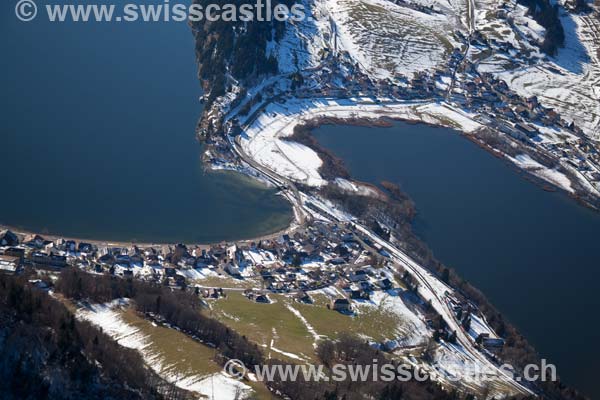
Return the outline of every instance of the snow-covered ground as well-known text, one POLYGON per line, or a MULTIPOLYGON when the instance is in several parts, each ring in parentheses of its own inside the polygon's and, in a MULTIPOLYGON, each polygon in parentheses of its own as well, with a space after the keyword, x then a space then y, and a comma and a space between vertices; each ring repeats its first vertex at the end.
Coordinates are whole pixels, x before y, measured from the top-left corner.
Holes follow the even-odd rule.
POLYGON ((451 15, 436 13, 430 14, 388 1, 380 0, 324 0, 329 11, 332 23, 336 27, 334 35, 337 39, 337 50, 344 50, 371 76, 377 78, 392 78, 397 74, 411 76, 416 72, 431 70, 445 62, 446 56, 454 47, 447 33, 455 29, 454 16, 447 6, 443 7, 451 15))
POLYGON ((397 327, 396 336, 387 339, 395 341, 402 347, 422 345, 427 342, 431 334, 426 325, 423 319, 407 307, 400 295, 396 290, 390 290, 386 292, 382 291, 376 291, 371 293, 371 299, 367 301, 355 301, 354 304, 360 314, 360 309, 365 308, 376 308, 390 314, 395 314, 402 323, 397 327))
POLYGON ((446 56, 456 44, 451 32, 460 28, 466 7, 466 0, 451 0, 447 1, 427 0, 410 1, 414 6, 382 0, 303 0, 302 4, 310 17, 300 22, 289 22, 281 42, 269 42, 267 46, 267 54, 277 55, 280 73, 288 73, 317 67, 325 56, 333 52, 347 52, 354 64, 358 63, 363 71, 376 78, 393 78, 398 74, 409 76, 416 72, 434 69, 445 62, 446 56), (417 8, 421 6, 433 6, 436 12, 417 8))
POLYGON ((374 189, 366 185, 355 182, 342 178, 337 178, 333 181, 339 188, 345 191, 365 196, 369 196, 374 197, 378 196, 378 192, 374 189))
POLYGON ((569 192, 573 193, 574 191, 570 181, 567 176, 557 170, 548 168, 532 159, 528 154, 522 154, 515 157, 506 157, 521 168, 542 179, 558 186, 569 192))
POLYGON ((121 315, 120 307, 127 304, 128 300, 124 299, 105 304, 95 304, 78 310, 75 316, 79 319, 88 321, 100 328, 122 346, 136 350, 141 354, 146 364, 164 379, 182 389, 197 393, 200 398, 209 397, 221 400, 235 400, 239 393, 247 394, 252 390, 249 386, 228 376, 222 372, 202 376, 194 373, 181 373, 175 372, 172 366, 166 364, 164 358, 161 353, 152 347, 151 337, 141 332, 138 328, 127 323, 121 315))
POLYGON ((303 315, 296 309, 290 305, 289 304, 285 306, 303 323, 307 330, 313 337, 314 338, 313 347, 316 348, 317 346, 318 341, 320 340, 322 336, 318 334, 312 325, 311 326, 303 315))
POLYGON ((292 99, 283 104, 270 104, 265 111, 242 133, 240 143, 245 152, 256 162, 286 178, 312 186, 323 186, 326 182, 319 173, 322 162, 316 152, 301 144, 284 140, 292 135, 296 126, 321 117, 329 117, 348 120, 359 118, 369 119, 392 118, 423 122, 458 128, 464 132, 472 132, 482 126, 473 120, 474 116, 443 103, 395 103, 377 104, 370 98, 340 99, 326 99, 292 99))
POLYGON ((549 58, 547 62, 525 66, 511 70, 498 72, 498 76, 506 81, 511 89, 524 96, 537 96, 543 105, 555 108, 566 120, 575 122, 589 136, 600 141, 600 62, 599 58, 600 44, 600 20, 592 15, 582 15, 570 14, 563 10, 561 14, 561 20, 565 30, 566 39, 564 48, 560 48, 556 57, 549 58))

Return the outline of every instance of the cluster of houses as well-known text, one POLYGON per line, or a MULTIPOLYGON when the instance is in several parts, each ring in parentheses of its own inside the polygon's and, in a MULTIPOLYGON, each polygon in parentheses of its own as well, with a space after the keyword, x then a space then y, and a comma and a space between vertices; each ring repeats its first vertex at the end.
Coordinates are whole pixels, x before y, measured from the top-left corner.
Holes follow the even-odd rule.
MULTIPOLYGON (((527 138, 532 139, 540 133, 535 127, 521 121, 528 121, 545 126, 551 126, 569 130, 578 135, 583 133, 575 124, 565 121, 554 109, 543 107, 535 96, 524 98, 511 91, 505 81, 499 79, 488 73, 480 74, 474 71, 471 79, 462 81, 453 100, 460 104, 466 105, 469 109, 481 111, 485 115, 489 116, 493 119, 500 118, 517 127, 527 138)), ((521 135, 518 139, 524 139, 521 135)))
MULTIPOLYGON (((368 298, 368 292, 377 289, 390 289, 394 278, 388 273, 383 275, 375 266, 384 257, 372 248, 367 249, 363 241, 355 235, 350 227, 342 227, 316 223, 290 234, 284 234, 276 239, 204 246, 188 246, 181 244, 169 246, 133 246, 124 247, 106 246, 64 239, 48 240, 39 235, 18 235, 8 230, 0 232, 0 268, 9 272, 16 272, 20 267, 27 266, 42 270, 58 271, 69 265, 78 267, 93 273, 105 273, 124 277, 128 276, 184 288, 203 281, 208 277, 227 276, 236 279, 254 279, 265 291, 275 293, 304 293, 333 286, 339 287, 348 293, 348 298, 368 298)), ((201 293, 213 297, 214 293, 201 293)))
POLYGON ((316 222, 290 234, 284 234, 276 239, 204 246, 175 245, 114 247, 63 239, 49 240, 39 235, 18 235, 8 230, 0 232, 0 270, 12 273, 25 266, 37 269, 56 272, 67 266, 74 266, 92 273, 103 274, 147 280, 180 289, 194 290, 201 298, 216 299, 226 296, 222 289, 209 286, 207 278, 220 276, 240 280, 251 280, 257 289, 245 294, 250 300, 262 303, 270 303, 268 293, 288 294, 305 303, 312 303, 311 291, 334 288, 330 309, 344 313, 352 313, 352 301, 369 299, 371 293, 376 290, 389 290, 396 286, 392 265, 384 251, 375 247, 367 237, 362 237, 355 232, 351 225, 341 226, 316 222))

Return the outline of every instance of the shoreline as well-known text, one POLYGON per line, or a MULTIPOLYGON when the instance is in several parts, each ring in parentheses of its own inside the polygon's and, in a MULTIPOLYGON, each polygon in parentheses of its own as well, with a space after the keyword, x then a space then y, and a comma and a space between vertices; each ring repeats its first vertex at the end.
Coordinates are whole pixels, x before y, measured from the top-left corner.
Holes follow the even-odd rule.
MULTIPOLYGON (((180 243, 193 247, 210 247, 211 245, 229 243, 249 243, 254 241, 267 240, 275 238, 288 232, 295 228, 295 217, 292 209, 289 219, 285 226, 274 230, 270 229, 265 233, 260 235, 247 238, 215 240, 202 243, 198 242, 156 241, 116 240, 97 238, 88 238, 81 236, 62 235, 59 233, 52 233, 32 230, 7 224, 0 222, 0 232, 7 230, 24 237, 38 235, 45 239, 54 241, 60 239, 76 241, 77 243, 82 242, 104 247, 125 247, 136 246, 144 248, 172 246, 180 243)), ((237 179, 244 179, 250 184, 262 187, 268 188, 262 181, 253 176, 242 171, 222 169, 211 169, 209 165, 203 166, 205 173, 218 174, 228 174, 237 175, 237 179)), ((281 196, 285 202, 289 203, 285 196, 281 196)), ((274 193, 274 196, 279 196, 279 193, 274 193)))
POLYGON ((47 240, 55 241, 61 239, 74 241, 78 243, 82 242, 92 244, 101 247, 127 247, 136 246, 141 248, 160 247, 164 247, 173 246, 180 243, 190 247, 194 247, 201 248, 219 244, 236 243, 249 243, 264 240, 270 240, 287 233, 295 229, 295 225, 292 220, 286 228, 277 230, 273 232, 251 238, 215 241, 206 243, 188 242, 183 243, 179 242, 154 242, 113 240, 95 239, 91 239, 80 237, 56 234, 35 232, 26 229, 18 228, 4 224, 0 224, 0 232, 8 230, 20 236, 26 237, 38 235, 47 240))
POLYGON ((553 183, 549 182, 534 174, 530 171, 517 165, 509 160, 506 154, 493 148, 476 136, 468 135, 458 131, 459 136, 462 136, 496 158, 497 158, 504 162, 507 166, 507 167, 512 169, 525 180, 546 192, 560 193, 568 197, 573 200, 581 206, 596 212, 600 212, 600 208, 597 207, 590 202, 585 200, 583 196, 577 191, 571 192, 553 183))
MULTIPOLYGON (((522 178, 535 185, 544 191, 561 193, 574 200, 580 205, 596 212, 600 212, 600 208, 585 199, 586 195, 581 193, 577 190, 571 192, 553 183, 547 181, 510 161, 507 154, 492 147, 475 134, 464 132, 454 126, 434 123, 426 121, 419 121, 402 117, 384 116, 377 118, 359 117, 349 118, 324 116, 315 118, 295 126, 293 135, 281 138, 285 140, 294 141, 305 145, 315 151, 319 156, 332 157, 339 168, 340 159, 346 175, 341 178, 349 179, 360 184, 366 184, 352 178, 349 172, 343 165, 343 161, 328 149, 319 144, 312 132, 324 126, 354 126, 372 128, 387 128, 392 127, 394 122, 400 122, 412 125, 424 125, 438 128, 442 127, 450 129, 460 136, 468 140, 495 157, 501 160, 510 168, 517 172, 522 178), (304 139, 303 134, 308 133, 315 143, 296 140, 297 132, 300 139, 304 139)), ((321 169, 328 161, 324 160, 321 169)), ((324 171, 324 175, 328 175, 328 171, 324 171)))

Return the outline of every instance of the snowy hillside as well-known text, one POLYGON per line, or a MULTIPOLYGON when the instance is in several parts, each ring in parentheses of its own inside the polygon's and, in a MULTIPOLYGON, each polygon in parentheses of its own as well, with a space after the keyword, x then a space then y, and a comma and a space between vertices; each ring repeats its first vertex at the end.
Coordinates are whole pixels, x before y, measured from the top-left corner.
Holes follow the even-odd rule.
POLYGON ((538 65, 527 66, 499 74, 516 91, 526 96, 536 95, 544 103, 556 108, 568 119, 580 125, 586 134, 600 141, 600 62, 599 58, 600 44, 600 20, 593 16, 567 14, 563 12, 562 21, 566 34, 565 48, 559 50, 558 56, 538 65))

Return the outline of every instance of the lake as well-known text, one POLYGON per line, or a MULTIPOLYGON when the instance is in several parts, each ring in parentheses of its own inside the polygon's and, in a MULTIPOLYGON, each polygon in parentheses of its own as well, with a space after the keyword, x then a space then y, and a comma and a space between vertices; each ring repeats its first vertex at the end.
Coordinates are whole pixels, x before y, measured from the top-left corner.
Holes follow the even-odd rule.
POLYGON ((29 24, 18 21, 14 13, 14 2, 3 2, 0 17, 1 84, 0 105, 0 151, 1 169, 0 223, 31 231, 105 240, 201 243, 254 237, 283 229, 293 219, 290 205, 274 191, 235 173, 203 173, 200 157, 203 148, 195 139, 195 126, 201 111, 199 99, 201 93, 195 62, 193 35, 186 23, 49 23, 40 16, 29 24))
POLYGON ((598 324, 595 320, 600 304, 597 288, 600 277, 599 259, 600 213, 589 210, 561 193, 545 191, 528 181, 516 170, 449 129, 397 122, 390 128, 371 128, 347 126, 323 126, 314 133, 321 144, 343 159, 355 179, 377 184, 383 180, 395 182, 416 202, 418 213, 414 226, 416 233, 428 244, 439 260, 455 269, 484 293, 536 348, 542 357, 556 364, 563 380, 595 398, 600 398, 600 383, 597 379, 596 361, 600 358, 598 324))

